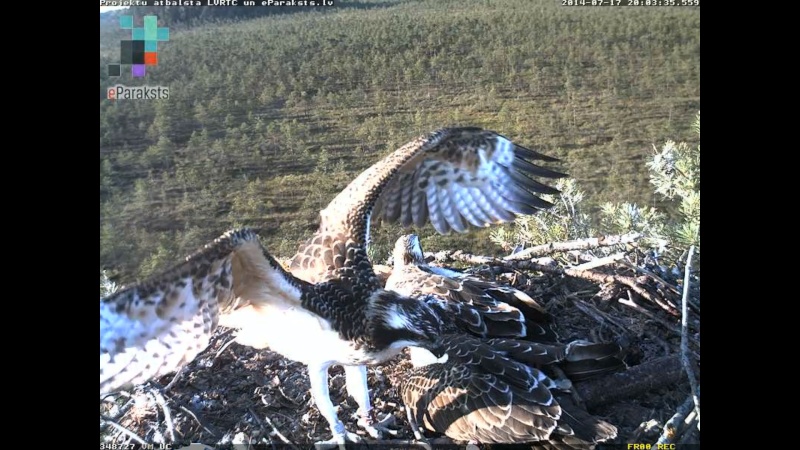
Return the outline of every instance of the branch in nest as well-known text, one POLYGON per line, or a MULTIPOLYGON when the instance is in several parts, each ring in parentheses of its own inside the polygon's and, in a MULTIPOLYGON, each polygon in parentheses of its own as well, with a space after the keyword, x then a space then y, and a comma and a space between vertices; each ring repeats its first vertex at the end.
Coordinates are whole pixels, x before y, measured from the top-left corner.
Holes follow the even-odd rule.
POLYGON ((694 251, 694 246, 691 246, 687 257, 683 289, 681 328, 681 360, 689 380, 699 428, 700 418, 700 407, 699 390, 700 390, 689 354, 688 344, 689 340, 688 335, 688 297, 690 281, 690 272, 691 262, 694 251))
POLYGON ((549 254, 556 252, 580 250, 587 250, 591 249, 635 242, 643 236, 638 233, 630 233, 623 235, 611 235, 598 238, 591 238, 562 242, 557 242, 531 247, 515 254, 507 256, 503 259, 507 261, 516 261, 549 254))
POLYGON ((603 377, 575 384, 574 387, 588 408, 611 403, 624 399, 635 397, 649 391, 658 389, 673 385, 679 382, 684 376, 679 356, 671 356, 656 359, 633 367, 623 372, 616 373, 603 377))
POLYGON ((663 432, 655 444, 667 444, 676 442, 676 441, 686 429, 686 428, 682 426, 684 421, 693 410, 694 405, 692 396, 691 396, 680 406, 679 406, 676 412, 667 422, 663 428, 663 432))
POLYGON ((436 260, 441 262, 456 261, 479 265, 502 266, 512 269, 532 270, 553 275, 566 275, 599 283, 617 283, 628 287, 642 297, 654 303, 675 317, 680 317, 677 307, 668 300, 655 296, 638 284, 633 277, 618 275, 608 275, 585 270, 572 269, 540 264, 529 260, 508 261, 492 257, 467 254, 457 251, 455 252, 439 252, 434 255, 436 260))

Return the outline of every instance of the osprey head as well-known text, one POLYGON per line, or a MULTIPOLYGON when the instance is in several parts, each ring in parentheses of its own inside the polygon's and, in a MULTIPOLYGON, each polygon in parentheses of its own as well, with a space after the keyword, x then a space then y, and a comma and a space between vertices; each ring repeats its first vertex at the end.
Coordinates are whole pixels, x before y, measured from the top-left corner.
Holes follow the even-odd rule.
POLYGON ((393 252, 393 257, 395 268, 398 268, 410 264, 425 264, 424 255, 417 235, 413 234, 409 234, 400 237, 396 242, 393 252))
POLYGON ((430 306, 420 299, 404 296, 392 291, 380 291, 375 297, 369 313, 372 325, 372 337, 377 347, 385 348, 390 347, 399 349, 410 346, 416 346, 429 349, 438 357, 442 356, 441 350, 434 350, 441 348, 440 339, 442 332, 442 321, 438 313, 430 306))

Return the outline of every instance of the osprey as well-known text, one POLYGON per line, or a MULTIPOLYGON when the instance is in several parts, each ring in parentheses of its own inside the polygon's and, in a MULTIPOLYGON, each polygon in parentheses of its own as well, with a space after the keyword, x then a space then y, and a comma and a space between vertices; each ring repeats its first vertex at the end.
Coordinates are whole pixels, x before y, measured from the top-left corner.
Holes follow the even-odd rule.
MULTIPOLYGON (((320 213, 320 225, 314 235, 301 246, 289 265, 292 274, 309 282, 323 282, 342 279, 355 280, 360 284, 350 286, 357 295, 369 297, 377 292, 391 292, 383 289, 366 255, 371 220, 397 222, 407 227, 414 225, 420 227, 430 222, 439 233, 466 232, 470 226, 481 227, 513 220, 518 214, 530 214, 553 205, 539 198, 536 194, 553 194, 559 191, 536 181, 532 177, 560 178, 566 175, 533 164, 530 160, 556 160, 515 144, 497 133, 477 128, 450 128, 439 130, 408 143, 363 172, 327 205, 320 213)), ((348 370, 346 365, 347 390, 359 403, 360 425, 368 430, 373 437, 379 437, 381 425, 372 416, 364 367, 348 370)), ((329 443, 343 443, 349 440, 357 440, 357 436, 346 432, 327 396, 327 388, 314 387, 312 377, 312 390, 321 412, 330 424, 333 438, 329 443)), ((430 309, 444 327, 455 327, 445 308, 432 297, 414 300, 430 309)), ((397 325, 420 327, 421 323, 398 316, 397 325)), ((337 362, 329 360, 330 364, 316 367, 326 385, 328 366, 337 362)), ((346 311, 341 311, 338 320, 350 320, 346 311)), ((456 348, 451 348, 442 357, 444 362, 456 348)))
POLYGON ((333 363, 345 366, 347 390, 359 403, 360 425, 374 437, 380 437, 380 425, 373 422, 366 381, 366 365, 383 362, 407 346, 425 348, 444 362, 448 357, 440 347, 441 326, 448 320, 434 304, 382 289, 366 253, 371 218, 375 210, 377 219, 419 225, 429 220, 439 232, 466 231, 467 225, 482 226, 513 219, 517 214, 528 214, 551 205, 535 195, 557 191, 536 181, 530 176, 560 177, 565 175, 535 165, 527 159, 553 159, 516 145, 496 133, 475 128, 443 129, 408 143, 361 174, 321 212, 321 227, 292 260, 289 275, 263 248, 251 230, 230 231, 175 268, 101 299, 101 393, 177 370, 206 347, 217 324, 239 328, 238 342, 258 348, 266 347, 307 365, 314 401, 333 432, 333 438, 319 444, 339 444, 360 439, 346 430, 338 417, 328 394, 327 371, 333 363))
POLYGON ((446 361, 417 359, 412 352, 412 363, 416 368, 401 382, 400 393, 416 437, 421 440, 420 425, 432 431, 442 433, 455 440, 482 443, 513 443, 536 442, 564 443, 579 448, 588 448, 596 443, 613 439, 617 433, 616 427, 592 416, 574 404, 566 393, 571 383, 557 381, 546 373, 558 365, 569 376, 575 376, 569 365, 575 363, 577 368, 587 363, 606 364, 620 348, 614 344, 598 344, 576 341, 567 345, 538 343, 500 338, 483 340, 464 335, 451 334, 443 336, 441 344, 448 357, 446 361))
POLYGON ((544 308, 526 293, 512 287, 490 282, 469 274, 447 268, 431 266, 427 264, 417 235, 409 234, 400 237, 396 242, 392 256, 394 261, 392 272, 386 282, 385 288, 408 296, 431 295, 445 303, 453 313, 463 329, 480 337, 493 337, 526 338, 540 342, 554 342, 557 337, 548 324, 552 320, 544 308))
MULTIPOLYGON (((326 367, 333 363, 345 364, 349 380, 362 375, 359 366, 384 361, 409 345, 419 345, 441 355, 436 347, 440 332, 440 320, 432 309, 416 300, 388 291, 361 292, 351 288, 361 282, 346 277, 323 283, 312 284, 293 277, 262 247, 254 230, 244 229, 229 231, 172 269, 100 299, 100 395, 174 371, 190 361, 208 345, 210 337, 218 325, 238 328, 237 342, 257 348, 269 348, 291 359, 302 362, 312 368, 326 367)), ((309 370, 316 400, 327 397, 327 384, 319 370, 309 370)), ((355 264, 364 264, 359 255, 355 255, 355 264)))
POLYGON ((525 293, 508 286, 503 286, 451 269, 427 266, 418 236, 411 234, 398 238, 393 252, 394 266, 385 288, 407 295, 427 296, 422 298, 452 312, 443 323, 441 350, 450 357, 443 363, 424 349, 411 347, 411 359, 416 369, 401 382, 400 390, 410 422, 419 438, 417 423, 432 431, 442 433, 456 440, 486 443, 510 443, 544 441, 564 442, 584 446, 616 437, 616 427, 591 416, 573 404, 565 392, 565 385, 549 377, 559 374, 552 370, 555 365, 572 380, 579 380, 625 367, 617 356, 621 351, 617 344, 595 344, 578 340, 567 345, 542 343, 555 340, 555 334, 543 323, 550 319, 543 308, 525 293), (464 338, 464 331, 483 339, 464 338), (526 338, 521 341, 507 338, 526 338))

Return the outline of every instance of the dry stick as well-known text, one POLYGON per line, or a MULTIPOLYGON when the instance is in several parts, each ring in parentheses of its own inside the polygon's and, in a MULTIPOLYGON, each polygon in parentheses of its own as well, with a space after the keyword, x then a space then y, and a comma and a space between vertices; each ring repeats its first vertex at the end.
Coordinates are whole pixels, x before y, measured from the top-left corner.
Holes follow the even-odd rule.
POLYGON ((219 433, 216 433, 210 429, 198 418, 196 414, 189 409, 184 406, 180 405, 179 404, 179 408, 183 411, 191 416, 197 423, 199 425, 207 432, 213 437, 217 438, 218 434, 219 433))
POLYGON ((663 427, 663 431, 656 443, 656 445, 674 443, 680 436, 680 431, 684 421, 689 413, 693 411, 693 400, 690 395, 685 402, 677 409, 675 414, 671 417, 663 427))
POLYGON ((681 332, 681 360, 688 377, 689 381, 698 422, 698 430, 700 427, 700 401, 699 396, 700 394, 696 376, 689 357, 688 342, 688 302, 690 279, 690 272, 691 262, 695 247, 691 245, 687 258, 685 270, 682 303, 681 332))
POLYGON ((572 302, 577 309, 578 309, 602 324, 608 323, 620 329, 624 333, 629 329, 624 324, 620 324, 616 319, 598 309, 592 304, 582 300, 578 299, 572 302))
MULTIPOLYGON (((676 334, 676 335, 680 335, 681 331, 678 326, 667 321, 662 318, 657 316, 645 308, 634 302, 632 298, 627 299, 618 298, 619 303, 632 308, 636 311, 646 316, 647 318, 657 322, 663 326, 668 330, 676 334)), ((630 298, 630 292, 629 295, 630 298)))
POLYGON ((187 367, 189 366, 184 366, 180 368, 176 374, 168 384, 163 388, 164 392, 167 392, 171 390, 184 373, 188 370, 187 367))
POLYGON ((588 262, 575 267, 571 270, 588 270, 603 266, 617 261, 624 258, 625 254, 620 252, 603 258, 598 258, 588 262))
POLYGON ((167 426, 167 431, 171 440, 173 443, 176 441, 174 427, 172 419, 170 408, 167 406, 166 401, 160 392, 156 388, 152 388, 151 392, 156 402, 162 409, 164 413, 166 426, 167 426))
POLYGON ((137 435, 131 431, 110 418, 101 415, 101 419, 132 439, 140 444, 144 445, 148 444, 144 440, 137 435))
MULTIPOLYGON (((265 421, 269 424, 275 434, 285 443, 291 446, 291 447, 296 450, 300 449, 278 430, 269 417, 265 415, 264 417, 265 421)), ((261 400, 264 405, 269 407, 269 405, 262 394, 261 400)), ((256 414, 250 410, 251 414, 256 414)))
POLYGON ((216 360, 221 354, 223 352, 232 344, 236 341, 236 337, 234 337, 224 344, 216 353, 213 359, 214 360, 216 360))
POLYGON ((571 241, 550 243, 532 247, 515 254, 502 258, 507 261, 514 261, 528 259, 532 257, 550 254, 554 252, 580 250, 586 250, 600 247, 631 243, 643 237, 638 233, 630 233, 623 235, 611 235, 598 238, 580 239, 571 241))
POLYGON ((681 381, 685 375, 678 355, 655 359, 633 367, 625 371, 594 379, 574 384, 574 389, 576 389, 588 408, 611 403, 624 399, 638 396, 649 391, 673 385, 681 381))

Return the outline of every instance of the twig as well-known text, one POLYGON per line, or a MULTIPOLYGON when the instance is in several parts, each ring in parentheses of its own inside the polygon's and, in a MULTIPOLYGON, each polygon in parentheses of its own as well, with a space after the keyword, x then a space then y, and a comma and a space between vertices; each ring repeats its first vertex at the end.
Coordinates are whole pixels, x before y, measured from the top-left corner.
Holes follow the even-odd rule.
POLYGON ((233 343, 237 340, 235 336, 234 338, 232 338, 221 347, 216 353, 213 359, 214 360, 216 360, 221 354, 223 352, 233 343))
POLYGON ((676 335, 680 335, 681 331, 677 325, 668 322, 660 317, 657 316, 645 308, 634 302, 632 298, 626 299, 618 298, 618 302, 624 305, 632 308, 636 311, 644 315, 648 318, 660 324, 664 327, 671 332, 675 333, 676 335))
POLYGON ((166 403, 166 401, 161 393, 157 388, 152 388, 151 392, 157 404, 160 406, 164 413, 165 418, 165 422, 169 436, 172 442, 176 442, 175 435, 174 427, 171 413, 170 409, 166 403))
POLYGON ((576 299, 573 303, 578 309, 602 324, 608 323, 620 329, 624 333, 629 329, 625 325, 620 323, 609 315, 599 310, 592 304, 580 299, 576 299))
POLYGON ((105 416, 100 415, 101 419, 124 434, 128 436, 133 440, 140 444, 144 445, 148 444, 143 439, 131 431, 110 418, 105 416))
MULTIPOLYGON (((278 430, 269 417, 265 415, 264 419, 266 422, 272 429, 274 434, 286 444, 290 445, 294 450, 298 450, 300 449, 278 430)), ((264 405, 269 406, 262 394, 261 400, 264 405)), ((252 410, 248 410, 252 413, 250 414, 256 414, 252 410)))
POLYGON ((614 245, 631 243, 643 237, 638 233, 629 233, 624 235, 611 235, 598 238, 580 239, 571 241, 550 243, 537 246, 531 247, 515 254, 502 258, 507 261, 515 261, 548 254, 561 251, 585 250, 614 245))
POLYGON ((679 406, 676 412, 667 422, 663 427, 663 431, 656 443, 655 448, 660 444, 665 444, 674 443, 679 438, 683 423, 689 413, 693 412, 693 400, 691 395, 681 406, 679 406))
POLYGON ((187 367, 189 366, 183 365, 185 366, 181 367, 173 378, 163 389, 166 392, 171 390, 183 374, 188 370, 187 367))
POLYGON ((696 376, 689 356, 688 341, 689 343, 688 332, 688 302, 690 279, 690 274, 691 262, 694 251, 694 246, 691 246, 688 253, 685 270, 683 292, 682 303, 681 332, 681 361, 689 379, 695 410, 697 412, 698 430, 700 426, 700 407, 699 388, 696 376))
POLYGON ((206 426, 197 416, 197 415, 188 408, 179 404, 180 409, 192 417, 197 423, 199 425, 207 432, 212 436, 216 438, 219 435, 213 431, 206 426))
POLYGON ((580 265, 573 268, 572 270, 588 270, 603 266, 620 260, 625 257, 625 253, 618 253, 602 258, 598 258, 594 260, 580 265))

